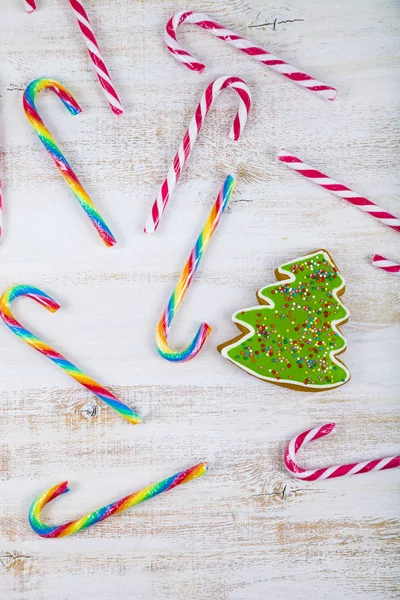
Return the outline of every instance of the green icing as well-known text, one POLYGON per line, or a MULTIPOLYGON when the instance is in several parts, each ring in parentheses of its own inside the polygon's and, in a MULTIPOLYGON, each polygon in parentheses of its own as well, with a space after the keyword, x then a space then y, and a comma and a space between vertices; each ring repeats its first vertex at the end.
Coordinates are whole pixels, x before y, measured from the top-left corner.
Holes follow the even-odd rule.
POLYGON ((335 387, 344 383, 350 378, 346 368, 334 360, 334 355, 346 346, 345 339, 331 327, 333 322, 339 323, 348 317, 348 312, 340 301, 333 295, 345 284, 337 268, 326 253, 320 251, 281 266, 280 270, 285 271, 294 277, 294 282, 284 281, 266 287, 259 291, 258 296, 269 304, 242 310, 234 315, 235 320, 246 329, 254 332, 225 347, 223 354, 237 365, 264 379, 312 388, 335 387))

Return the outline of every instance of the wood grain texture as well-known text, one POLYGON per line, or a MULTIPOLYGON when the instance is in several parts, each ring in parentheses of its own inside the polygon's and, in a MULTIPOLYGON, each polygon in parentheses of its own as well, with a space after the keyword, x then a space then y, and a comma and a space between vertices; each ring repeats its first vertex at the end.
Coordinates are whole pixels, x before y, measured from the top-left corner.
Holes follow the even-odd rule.
POLYGON ((67 0, 38 0, 38 12, 27 17, 19 0, 0 1, 0 170, 4 183, 5 234, 0 246, 0 290, 23 281, 41 287, 63 305, 55 316, 26 299, 14 306, 21 320, 145 417, 144 424, 133 428, 1 326, 0 335, 0 587, 6 600, 117 600, 126 598, 164 600, 251 600, 278 597, 282 600, 391 600, 399 597, 400 470, 316 483, 296 481, 285 472, 282 456, 286 441, 303 429, 336 420, 337 435, 309 446, 301 457, 311 467, 398 453, 400 280, 370 266, 374 252, 399 260, 398 234, 278 165, 274 157, 282 146, 399 215, 399 6, 390 0, 315 0, 265 3, 261 0, 204 1, 195 7, 178 0, 86 0, 85 4, 126 113, 119 118, 112 116, 98 84, 67 0), (322 247, 329 249, 348 283, 343 299, 352 316, 342 330, 349 343, 344 359, 353 377, 343 388, 321 394, 299 394, 254 380, 222 358, 215 348, 237 332, 229 317, 238 308, 255 304, 255 290, 274 281, 274 269, 281 263, 322 247), (335 103, 320 100, 196 28, 183 25, 178 37, 208 65, 200 76, 178 65, 163 46, 163 24, 175 11, 194 8, 205 13, 340 90, 335 103), (216 194, 228 171, 238 178, 238 187, 174 325, 171 340, 176 345, 187 343, 201 319, 215 328, 198 358, 178 366, 159 359, 154 346, 155 326, 216 194), (209 115, 156 236, 141 234, 147 213, 203 90, 212 79, 222 74, 242 76, 253 91, 253 106, 246 130, 237 145, 227 138, 235 101, 231 93, 222 94, 209 115), (42 541, 28 527, 27 512, 34 495, 67 478, 72 489, 44 513, 53 524, 71 519, 204 459, 211 463, 208 475, 70 538, 42 541), (115 249, 105 250, 28 124, 22 111, 22 91, 30 80, 43 75, 61 80, 82 104, 83 114, 72 118, 50 93, 37 100, 40 112, 120 243, 115 249))

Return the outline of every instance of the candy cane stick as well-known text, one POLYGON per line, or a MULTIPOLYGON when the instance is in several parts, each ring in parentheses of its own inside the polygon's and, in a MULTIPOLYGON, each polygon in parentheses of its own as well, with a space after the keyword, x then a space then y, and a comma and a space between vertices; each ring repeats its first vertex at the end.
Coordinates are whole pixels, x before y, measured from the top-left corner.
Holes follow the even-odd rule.
MULTIPOLYGON (((101 86, 113 113, 120 116, 124 111, 106 65, 103 59, 100 48, 95 36, 94 32, 83 4, 80 0, 69 0, 71 6, 73 10, 87 47, 89 55, 101 86)), ((36 10, 35 0, 24 0, 25 10, 30 13, 36 10)))
POLYGON ((229 133, 229 137, 236 141, 240 138, 245 126, 251 105, 251 98, 250 91, 245 82, 241 79, 237 77, 220 77, 211 83, 207 88, 204 93, 175 156, 174 160, 160 189, 144 229, 145 233, 154 233, 158 226, 163 213, 180 177, 184 166, 189 157, 191 151, 208 113, 221 91, 227 88, 232 88, 238 94, 239 100, 239 108, 234 120, 233 125, 229 133))
POLYGON ((207 472, 207 463, 203 462, 184 471, 178 473, 156 484, 150 486, 140 491, 129 495, 117 501, 96 510, 76 520, 60 526, 48 526, 41 519, 41 512, 44 506, 62 494, 69 491, 68 484, 68 480, 51 488, 44 492, 32 503, 29 513, 29 519, 32 529, 39 535, 44 538, 48 538, 65 537, 76 533, 108 518, 113 515, 124 511, 140 503, 150 499, 177 486, 188 482, 203 475, 207 472))
POLYGON ((24 6, 27 13, 30 13, 36 10, 36 5, 35 0, 24 0, 24 6))
POLYGON ((400 264, 393 262, 384 257, 377 254, 373 256, 372 262, 373 266, 377 267, 389 273, 393 273, 399 275, 400 273, 400 264))
POLYGON ((113 113, 119 115, 123 113, 123 108, 121 104, 107 68, 102 57, 101 52, 84 6, 80 0, 69 0, 71 6, 73 10, 80 29, 84 37, 89 54, 98 78, 113 113))
POLYGON ((321 82, 292 66, 263 48, 255 46, 252 42, 229 30, 216 22, 211 20, 207 15, 191 11, 176 13, 167 23, 164 38, 168 49, 178 61, 185 65, 189 69, 200 72, 205 68, 204 64, 194 57, 177 42, 177 29, 183 22, 194 24, 206 30, 211 34, 223 40, 232 46, 248 55, 301 86, 316 93, 325 99, 334 100, 337 94, 336 89, 321 82))
POLYGON ((136 424, 141 422, 141 418, 127 406, 119 401, 112 393, 84 373, 45 342, 41 340, 22 325, 16 320, 11 310, 11 304, 13 300, 19 297, 24 296, 31 298, 43 306, 51 312, 55 312, 61 307, 55 300, 45 293, 37 288, 30 286, 18 285, 10 288, 4 292, 0 299, 0 317, 13 333, 17 335, 30 346, 48 358, 56 364, 75 380, 112 408, 132 424, 136 424))
POLYGON ((329 435, 335 431, 335 423, 330 423, 322 426, 311 429, 300 434, 291 440, 285 451, 284 458, 285 465, 288 470, 294 477, 308 481, 324 480, 325 479, 364 473, 374 471, 400 467, 400 455, 385 458, 366 461, 311 470, 306 470, 299 466, 296 461, 296 456, 301 447, 315 440, 329 435))
POLYGON ((45 89, 51 89, 60 99, 69 112, 73 115, 80 113, 81 109, 73 97, 66 88, 56 81, 51 79, 37 79, 29 84, 24 92, 23 103, 26 116, 30 123, 53 160, 68 186, 93 224, 104 243, 109 247, 114 245, 116 241, 113 235, 90 198, 84 189, 65 157, 62 153, 49 131, 45 126, 37 111, 35 104, 36 95, 45 89))
POLYGON ((158 324, 156 339, 156 344, 159 354, 164 358, 170 361, 177 362, 183 362, 191 359, 196 356, 203 346, 212 329, 207 323, 202 322, 195 336, 192 341, 186 349, 182 351, 177 351, 171 348, 168 343, 168 336, 172 322, 194 277, 196 270, 226 207, 236 184, 234 179, 229 175, 225 181, 203 229, 197 241, 181 274, 175 289, 163 314, 158 324))
POLYGON ((366 198, 355 193, 351 189, 336 181, 305 163, 300 159, 287 151, 283 150, 278 154, 278 159, 289 167, 296 171, 306 178, 343 199, 374 217, 379 221, 399 232, 400 232, 400 219, 391 214, 366 198))

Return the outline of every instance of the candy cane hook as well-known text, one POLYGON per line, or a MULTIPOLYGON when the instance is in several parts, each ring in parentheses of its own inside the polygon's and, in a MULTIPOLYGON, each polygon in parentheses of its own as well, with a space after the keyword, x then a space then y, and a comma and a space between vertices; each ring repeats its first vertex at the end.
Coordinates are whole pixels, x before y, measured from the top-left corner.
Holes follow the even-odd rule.
POLYGON ((29 519, 32 529, 39 535, 44 538, 48 538, 65 537, 76 533, 108 518, 113 515, 124 511, 140 503, 150 499, 177 486, 188 482, 203 475, 207 472, 207 463, 203 462, 158 483, 150 486, 140 491, 129 495, 117 501, 96 510, 78 519, 60 526, 48 526, 41 519, 41 512, 44 506, 62 494, 69 491, 68 482, 66 481, 51 488, 43 493, 32 503, 29 513, 29 519))
POLYGON ((223 40, 233 47, 243 52, 294 82, 326 99, 335 100, 337 93, 336 89, 321 82, 292 66, 263 48, 257 46, 234 32, 211 20, 207 15, 191 11, 184 11, 176 14, 167 22, 164 37, 165 44, 176 60, 182 63, 189 69, 200 72, 205 68, 204 64, 194 57, 177 42, 177 29, 183 22, 194 24, 206 30, 211 34, 223 40))
POLYGON ((52 90, 59 98, 70 113, 74 116, 82 111, 76 101, 66 88, 56 81, 51 79, 37 79, 29 84, 24 92, 23 103, 26 116, 30 123, 53 160, 68 186, 93 224, 104 243, 109 247, 114 245, 116 241, 113 235, 90 198, 82 186, 79 180, 40 117, 35 106, 35 99, 37 94, 46 89, 52 90))
POLYGON ((119 401, 112 393, 84 373, 50 346, 28 330, 16 320, 11 310, 11 303, 18 297, 25 296, 34 300, 51 312, 55 312, 61 307, 54 299, 39 289, 31 286, 23 285, 17 285, 6 290, 0 298, 0 317, 13 333, 17 335, 30 346, 48 358, 62 369, 75 380, 112 408, 128 421, 133 424, 141 423, 141 418, 127 406, 119 401))
POLYGON ((212 329, 207 323, 202 322, 195 336, 192 341, 185 350, 177 351, 169 346, 168 341, 168 335, 174 318, 193 279, 202 257, 220 220, 221 216, 225 209, 228 203, 236 184, 234 179, 228 175, 220 192, 202 231, 179 278, 178 282, 166 308, 158 324, 156 339, 156 345, 159 353, 163 358, 175 362, 182 362, 187 361, 195 357, 202 348, 212 329))
POLYGON ((376 254, 373 257, 372 262, 373 266, 381 269, 389 273, 394 273, 392 274, 400 275, 400 264, 392 261, 380 255, 376 254))
POLYGON ((325 480, 325 479, 365 473, 371 471, 376 471, 400 467, 400 455, 385 458, 334 466, 312 470, 306 470, 299 466, 296 461, 296 456, 301 447, 315 440, 329 435, 335 431, 335 423, 330 423, 322 426, 311 429, 300 434, 291 440, 285 451, 284 458, 285 465, 288 470, 294 477, 308 481, 325 480))
POLYGON ((24 0, 24 6, 27 13, 31 13, 36 10, 36 5, 35 0, 24 0))
POLYGON ((238 94, 239 102, 239 107, 229 134, 230 138, 237 141, 243 132, 251 105, 251 96, 249 88, 243 80, 237 77, 220 77, 211 83, 205 91, 175 156, 174 160, 160 189, 144 229, 145 233, 154 233, 158 227, 161 217, 182 173, 184 167, 207 115, 221 91, 227 88, 231 88, 238 94))

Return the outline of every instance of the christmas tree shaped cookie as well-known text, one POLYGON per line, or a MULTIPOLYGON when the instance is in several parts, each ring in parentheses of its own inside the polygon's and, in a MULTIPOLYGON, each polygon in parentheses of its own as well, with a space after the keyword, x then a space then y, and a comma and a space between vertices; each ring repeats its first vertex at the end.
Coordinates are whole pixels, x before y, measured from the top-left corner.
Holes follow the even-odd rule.
POLYGON ((221 345, 218 349, 224 357, 249 373, 263 380, 297 390, 310 391, 321 391, 341 386, 350 379, 350 373, 344 364, 336 357, 346 350, 346 341, 337 327, 347 321, 349 313, 339 298, 345 292, 345 283, 334 261, 327 251, 320 250, 280 266, 275 272, 279 282, 263 288, 257 292, 258 306, 236 312, 232 318, 242 333, 236 338, 221 345))

